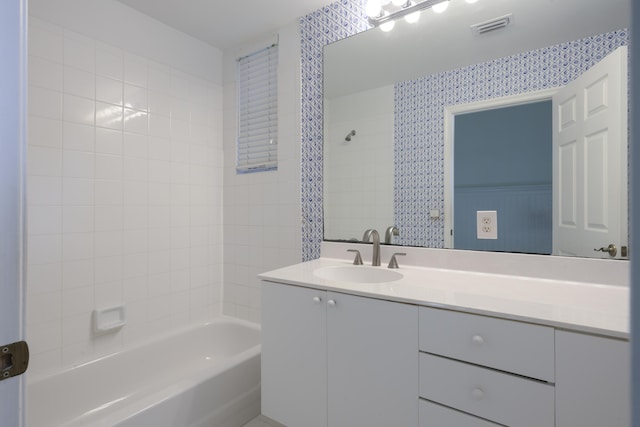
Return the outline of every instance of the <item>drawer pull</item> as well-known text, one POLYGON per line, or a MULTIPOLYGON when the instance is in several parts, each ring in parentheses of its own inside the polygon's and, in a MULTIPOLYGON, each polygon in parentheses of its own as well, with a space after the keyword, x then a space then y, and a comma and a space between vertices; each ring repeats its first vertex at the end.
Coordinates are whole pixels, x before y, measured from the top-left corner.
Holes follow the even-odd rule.
POLYGON ((313 302, 316 303, 316 304, 321 302, 322 301, 321 297, 317 296, 316 296, 314 297, 313 298, 313 302))
POLYGON ((471 393, 473 398, 476 400, 481 400, 483 399, 485 394, 483 390, 481 388, 477 387, 478 388, 474 388, 471 393))
POLYGON ((482 336, 478 335, 474 335, 472 338, 472 343, 478 346, 480 346, 484 344, 484 339, 482 336))
POLYGON ((331 299, 327 301, 328 305, 333 306, 337 305, 336 304, 336 301, 332 299, 331 299))

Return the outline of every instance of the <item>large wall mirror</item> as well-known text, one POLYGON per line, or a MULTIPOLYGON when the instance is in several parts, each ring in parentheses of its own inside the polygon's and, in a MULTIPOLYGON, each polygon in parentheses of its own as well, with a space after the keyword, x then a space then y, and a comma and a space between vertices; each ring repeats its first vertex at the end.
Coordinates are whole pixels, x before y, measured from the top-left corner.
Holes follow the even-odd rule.
POLYGON ((625 259, 628 244, 627 163, 627 53, 630 0, 556 0, 479 0, 471 5, 463 0, 451 0, 445 14, 423 11, 419 21, 412 24, 399 20, 390 33, 375 28, 324 47, 324 240, 360 242, 366 229, 377 229, 386 243, 412 246, 625 259), (473 29, 476 24, 507 17, 508 26, 481 34, 473 29))

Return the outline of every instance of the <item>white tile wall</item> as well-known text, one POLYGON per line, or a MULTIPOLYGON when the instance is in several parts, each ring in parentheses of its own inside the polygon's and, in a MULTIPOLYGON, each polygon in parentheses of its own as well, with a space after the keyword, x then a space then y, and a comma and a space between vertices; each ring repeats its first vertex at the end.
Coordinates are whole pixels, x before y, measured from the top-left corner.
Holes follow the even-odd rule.
POLYGON ((222 90, 221 86, 31 16, 29 32, 29 64, 28 230, 27 335, 31 348, 30 376, 37 376, 112 352, 173 328, 214 317, 221 312, 222 284, 222 90), (92 310, 116 304, 127 306, 128 324, 118 333, 97 337, 91 333, 92 310))
POLYGON ((237 57, 250 53, 269 44, 272 40, 260 42, 225 52, 224 171, 224 313, 253 321, 260 321, 261 289, 257 274, 301 261, 300 170, 300 43, 299 26, 296 22, 280 30, 279 35, 278 101, 278 171, 237 175, 235 169, 236 154, 235 149, 236 122, 235 87, 235 61, 237 57))
POLYGON ((361 238, 366 228, 378 229, 382 234, 389 226, 394 225, 394 159, 393 146, 389 142, 394 138, 394 86, 388 86, 325 100, 325 106, 330 113, 325 115, 324 169, 331 167, 331 174, 324 173, 324 236, 328 239, 361 238), (357 132, 347 143, 344 137, 353 130, 357 132))

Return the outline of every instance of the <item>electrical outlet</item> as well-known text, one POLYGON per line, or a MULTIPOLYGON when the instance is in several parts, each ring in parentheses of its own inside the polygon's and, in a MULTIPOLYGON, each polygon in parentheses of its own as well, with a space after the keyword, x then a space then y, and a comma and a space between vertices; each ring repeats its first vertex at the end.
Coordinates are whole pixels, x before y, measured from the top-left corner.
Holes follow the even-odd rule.
POLYGON ((477 239, 498 239, 497 230, 497 211, 477 211, 477 239))

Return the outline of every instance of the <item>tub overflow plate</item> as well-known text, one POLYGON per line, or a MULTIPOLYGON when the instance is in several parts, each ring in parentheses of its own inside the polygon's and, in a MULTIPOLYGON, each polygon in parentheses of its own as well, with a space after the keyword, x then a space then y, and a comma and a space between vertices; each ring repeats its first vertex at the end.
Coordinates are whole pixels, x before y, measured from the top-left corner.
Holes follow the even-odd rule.
POLYGON ((27 343, 24 340, 10 344, 0 346, 0 381, 22 374, 27 370, 29 358, 29 352, 27 343))

